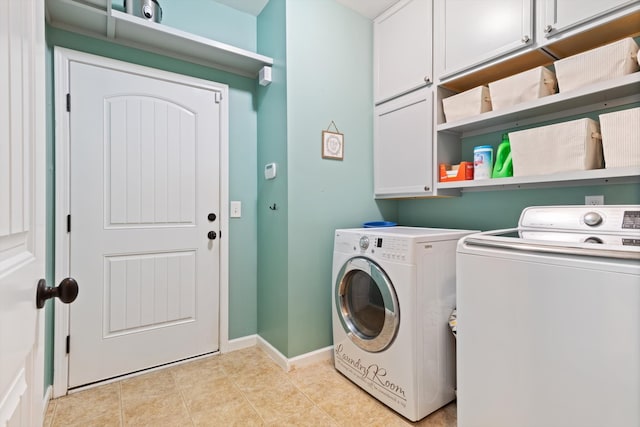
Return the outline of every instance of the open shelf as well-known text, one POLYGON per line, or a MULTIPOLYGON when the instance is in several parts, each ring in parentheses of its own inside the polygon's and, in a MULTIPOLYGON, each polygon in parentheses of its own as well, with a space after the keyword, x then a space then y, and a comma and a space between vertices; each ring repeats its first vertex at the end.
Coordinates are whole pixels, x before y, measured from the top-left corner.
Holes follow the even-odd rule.
POLYGON ((439 182, 436 187, 443 190, 484 191, 516 189, 522 189, 595 185, 615 183, 621 184, 626 183, 640 183, 640 167, 631 167, 627 168, 600 169, 592 170, 565 172, 552 174, 517 177, 476 180, 445 182, 439 182))
POLYGON ((76 0, 47 0, 47 19, 52 26, 108 40, 125 45, 191 62, 230 72, 247 77, 257 77, 260 70, 265 66, 269 67, 273 65, 272 58, 156 23, 116 10, 111 9, 109 0, 80 1, 76 0))
POLYGON ((640 102, 640 71, 617 79, 600 82, 565 93, 560 93, 529 101, 499 110, 486 112, 470 118, 449 123, 439 124, 436 131, 444 131, 458 133, 464 136, 469 136, 492 132, 498 129, 510 128, 524 125, 533 118, 537 122, 543 121, 546 116, 555 118, 607 108, 616 105, 629 104, 635 102, 640 102))

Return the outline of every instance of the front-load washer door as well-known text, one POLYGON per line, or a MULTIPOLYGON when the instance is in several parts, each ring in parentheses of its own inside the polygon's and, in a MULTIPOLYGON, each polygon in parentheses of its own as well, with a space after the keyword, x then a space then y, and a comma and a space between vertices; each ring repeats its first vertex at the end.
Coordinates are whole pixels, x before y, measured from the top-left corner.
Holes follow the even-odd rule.
POLYGON ((335 301, 338 317, 347 335, 358 347, 369 352, 379 352, 387 348, 393 341, 399 328, 400 316, 398 301, 395 291, 387 274, 373 261, 364 257, 353 257, 344 264, 337 276, 334 289, 335 295, 335 301))

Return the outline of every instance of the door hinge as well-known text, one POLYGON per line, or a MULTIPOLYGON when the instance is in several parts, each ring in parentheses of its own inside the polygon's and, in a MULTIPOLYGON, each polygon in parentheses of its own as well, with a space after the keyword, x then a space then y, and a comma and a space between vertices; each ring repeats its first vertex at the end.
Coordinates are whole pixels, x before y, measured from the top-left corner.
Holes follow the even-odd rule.
POLYGON ((66 111, 69 112, 70 112, 70 106, 71 102, 70 93, 67 93, 66 96, 66 111))
POLYGON ((221 240, 222 236, 222 232, 220 229, 219 233, 219 237, 221 240))
POLYGON ((66 340, 66 354, 69 354, 70 352, 70 335, 67 335, 66 340))
POLYGON ((67 215, 67 232, 70 232, 71 230, 71 215, 67 215))
POLYGON ((215 96, 215 102, 219 104, 220 103, 222 99, 222 95, 221 92, 214 92, 215 96))

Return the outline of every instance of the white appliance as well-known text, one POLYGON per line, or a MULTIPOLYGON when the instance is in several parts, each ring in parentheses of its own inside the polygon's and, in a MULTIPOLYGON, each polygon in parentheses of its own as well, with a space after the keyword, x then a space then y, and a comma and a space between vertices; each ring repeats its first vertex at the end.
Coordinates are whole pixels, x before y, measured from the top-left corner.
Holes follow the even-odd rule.
POLYGON ((457 408, 459 427, 491 426, 546 427, 635 427, 640 426, 640 205, 627 206, 584 206, 530 207, 522 212, 517 229, 491 231, 468 236, 459 241, 457 252, 457 408))
POLYGON ((336 230, 333 261, 333 290, 332 295, 334 354, 335 368, 349 379, 383 403, 412 421, 420 419, 454 399, 455 375, 454 338, 448 327, 448 318, 455 304, 455 253, 457 240, 471 231, 402 227, 336 230))

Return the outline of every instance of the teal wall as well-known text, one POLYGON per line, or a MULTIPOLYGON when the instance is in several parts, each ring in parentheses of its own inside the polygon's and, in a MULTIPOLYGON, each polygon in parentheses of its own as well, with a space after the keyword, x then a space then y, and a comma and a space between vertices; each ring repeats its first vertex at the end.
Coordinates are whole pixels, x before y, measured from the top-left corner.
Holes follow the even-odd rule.
POLYGON ((285 0, 271 0, 258 18, 258 46, 260 52, 273 58, 274 64, 272 71, 273 81, 269 86, 258 88, 258 166, 256 171, 258 191, 258 290, 258 334, 285 354, 288 346, 288 313, 286 309, 288 296, 288 201, 287 117, 287 66, 285 0), (264 165, 273 162, 277 164, 277 178, 266 181, 263 174, 264 165), (276 209, 270 209, 274 204, 276 209))
POLYGON ((344 227, 357 227, 367 220, 396 219, 395 202, 376 203, 373 198, 372 175, 372 22, 332 0, 272 0, 258 19, 258 51, 275 59, 273 84, 258 90, 258 327, 258 334, 286 356, 291 357, 331 345, 331 275, 334 229, 344 227), (344 135, 345 153, 344 161, 326 160, 321 158, 321 134, 333 120, 344 135), (278 178, 266 182, 262 175, 264 165, 271 162, 278 163, 278 178), (269 209, 275 203, 277 210, 269 209))
POLYGON ((288 0, 287 5, 287 87, 289 198, 289 235, 288 282, 289 344, 286 355, 290 357, 312 351, 332 344, 331 313, 333 235, 336 228, 359 227, 365 221, 385 219, 394 221, 396 214, 396 202, 376 202, 373 198, 372 142, 373 138, 372 22, 333 0, 288 0), (333 121, 344 136, 344 161, 321 158, 321 134, 333 121))
MULTIPOLYGON (((52 284, 54 248, 53 232, 54 198, 54 157, 55 149, 53 127, 53 70, 52 63, 53 46, 59 46, 217 82, 229 85, 229 199, 242 201, 242 218, 232 218, 229 222, 229 280, 229 339, 255 334, 257 330, 257 294, 256 290, 257 238, 256 202, 257 198, 256 174, 257 162, 257 115, 255 101, 256 81, 205 67, 53 28, 47 25, 46 34, 48 47, 47 56, 47 112, 47 165, 48 239, 47 280, 52 284)), ((256 17, 238 12, 233 9, 205 0, 164 0, 162 4, 165 9, 165 23, 172 22, 175 27, 202 35, 212 37, 219 25, 232 28, 226 32, 225 41, 241 47, 254 50, 256 35, 256 17), (170 13, 170 5, 183 5, 186 9, 199 11, 180 18, 170 13), (239 39, 235 44, 234 35, 239 39)), ((52 385, 53 369, 53 307, 48 307, 46 313, 45 356, 45 384, 52 385)))

